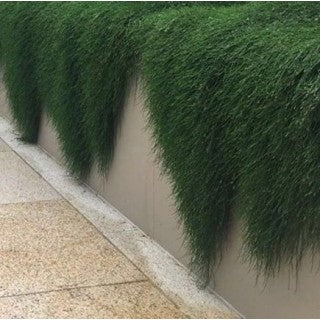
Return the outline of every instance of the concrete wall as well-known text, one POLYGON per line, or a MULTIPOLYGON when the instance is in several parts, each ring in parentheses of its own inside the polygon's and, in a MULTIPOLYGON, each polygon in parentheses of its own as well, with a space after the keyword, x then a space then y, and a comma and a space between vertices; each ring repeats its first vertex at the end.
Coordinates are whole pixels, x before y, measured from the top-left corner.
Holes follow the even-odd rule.
MULTIPOLYGON (((159 168, 154 158, 151 139, 146 124, 146 117, 143 108, 143 98, 140 84, 134 79, 128 90, 124 113, 116 147, 114 160, 110 170, 106 176, 101 176, 94 167, 86 183, 115 207, 133 221, 184 264, 188 263, 189 257, 188 253, 182 242, 182 233, 176 219, 174 202, 171 196, 171 189, 166 177, 161 176, 159 168)), ((247 264, 241 261, 241 229, 239 224, 236 220, 231 229, 229 240, 221 265, 215 273, 214 281, 211 285, 217 293, 223 297, 246 317, 281 318, 320 318, 320 275, 317 271, 317 264, 313 270, 310 257, 304 257, 301 267, 297 283, 287 269, 282 270, 280 275, 266 283, 259 281, 256 285, 256 274, 247 264)), ((44 116, 41 123, 39 143, 43 148, 61 163, 62 157, 55 133, 48 119, 44 116)), ((0 86, 0 114, 8 116, 3 90, 0 86)))
MULTIPOLYGON (((186 264, 188 260, 187 250, 182 246, 182 232, 177 223, 173 198, 171 196, 169 184, 165 176, 161 176, 159 167, 156 163, 152 150, 152 143, 146 127, 146 119, 143 110, 143 97, 138 82, 134 79, 128 89, 123 116, 120 127, 113 161, 109 171, 104 177, 94 166, 86 182, 96 193, 100 195, 142 229, 146 233, 158 241, 163 247, 168 248, 171 253, 186 264)), ((62 163, 62 155, 58 145, 56 134, 46 115, 44 115, 40 126, 39 145, 55 158, 62 163)))
POLYGON ((1 116, 11 121, 12 120, 7 99, 5 88, 3 80, 3 73, 1 69, 0 70, 0 116, 1 116))

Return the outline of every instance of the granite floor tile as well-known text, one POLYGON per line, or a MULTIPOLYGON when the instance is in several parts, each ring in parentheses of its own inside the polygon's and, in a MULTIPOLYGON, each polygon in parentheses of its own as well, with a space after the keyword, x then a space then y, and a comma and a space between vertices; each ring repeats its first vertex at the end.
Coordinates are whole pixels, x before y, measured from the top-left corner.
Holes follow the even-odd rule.
POLYGON ((4 298, 0 298, 0 317, 3 318, 185 318, 186 316, 182 313, 159 291, 151 284, 147 281, 127 284, 105 286, 86 288, 66 290, 56 292, 42 293, 29 295, 4 298))
POLYGON ((63 288, 81 286, 90 286, 146 279, 144 275, 126 258, 116 249, 86 220, 67 202, 62 200, 44 201, 32 203, 25 203, 0 205, 0 296, 52 290, 63 288))
POLYGON ((10 149, 8 145, 1 139, 0 140, 0 152, 9 151, 10 151, 10 149))
POLYGON ((61 198, 55 190, 43 179, 20 158, 15 153, 10 151, 11 152, 0 152, 0 204, 13 203, 26 202, 44 200, 49 200, 61 198))

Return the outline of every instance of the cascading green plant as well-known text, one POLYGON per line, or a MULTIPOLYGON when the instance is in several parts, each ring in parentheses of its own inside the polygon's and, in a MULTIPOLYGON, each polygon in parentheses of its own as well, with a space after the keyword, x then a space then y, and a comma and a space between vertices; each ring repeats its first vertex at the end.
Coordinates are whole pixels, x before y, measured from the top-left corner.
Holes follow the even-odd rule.
POLYGON ((36 141, 41 111, 45 110, 56 128, 69 169, 78 176, 85 176, 95 160, 103 171, 110 166, 117 130, 121 117, 124 97, 129 78, 137 71, 143 77, 147 96, 146 107, 157 153, 164 169, 171 181, 179 215, 192 255, 192 265, 205 283, 220 260, 232 215, 242 221, 246 256, 264 275, 273 276, 284 265, 297 269, 303 255, 309 251, 318 252, 320 242, 320 146, 320 99, 318 45, 320 10, 319 3, 247 3, 240 5, 232 4, 158 3, 64 3, 0 4, 0 47, 5 76, 13 113, 24 138, 32 143, 36 141))
POLYGON ((231 206, 235 206, 235 214, 243 220, 246 249, 249 258, 256 268, 267 276, 276 274, 280 266, 287 265, 295 269, 306 251, 318 249, 320 209, 319 204, 319 135, 318 131, 319 67, 317 51, 319 5, 314 4, 311 11, 308 4, 251 4, 243 7, 210 9, 211 15, 202 8, 196 13, 188 9, 181 9, 146 18, 145 28, 141 33, 147 33, 142 42, 142 68, 149 99, 148 107, 156 145, 165 168, 172 180, 180 214, 196 265, 204 275, 208 275, 208 266, 216 264, 223 240, 227 233, 231 206))
POLYGON ((121 113, 126 83, 134 67, 134 50, 127 34, 134 19, 151 12, 176 6, 188 6, 196 4, 152 3, 98 3, 90 4, 85 2, 39 3, 22 3, 18 2, 14 4, 4 3, 0 12, 3 25, 1 37, 3 40, 7 57, 4 61, 5 68, 8 79, 6 82, 11 100, 12 110, 24 137, 30 142, 36 142, 39 124, 41 106, 45 109, 57 131, 66 164, 71 172, 79 177, 85 177, 89 172, 92 160, 96 159, 101 169, 107 168, 112 158, 117 127, 121 113), (23 28, 21 33, 16 26, 23 28), (27 64, 23 69, 20 64, 27 64))
POLYGON ((23 3, 3 3, 0 7, 0 24, 1 62, 5 65, 4 72, 4 77, 11 106, 11 111, 17 125, 21 133, 21 138, 26 142, 33 143, 37 141, 37 138, 41 113, 41 105, 37 89, 34 71, 33 43, 31 39, 32 37, 30 28, 28 27, 30 22, 40 7, 31 7, 26 10, 27 5, 23 3))
POLYGON ((66 163, 70 171, 77 176, 82 178, 86 176, 90 168, 92 160, 92 154, 90 150, 88 141, 83 124, 83 109, 80 107, 82 94, 80 86, 80 70, 78 62, 77 44, 77 40, 85 25, 86 18, 83 13, 87 7, 87 3, 75 3, 75 5, 66 2, 62 4, 54 3, 50 3, 34 18, 33 23, 36 62, 35 67, 42 104, 53 124, 56 129, 66 163))

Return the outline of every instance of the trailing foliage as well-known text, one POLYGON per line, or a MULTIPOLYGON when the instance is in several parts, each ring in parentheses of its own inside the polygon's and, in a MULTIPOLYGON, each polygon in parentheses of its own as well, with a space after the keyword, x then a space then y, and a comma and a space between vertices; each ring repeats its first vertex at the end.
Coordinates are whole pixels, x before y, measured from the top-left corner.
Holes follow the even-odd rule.
POLYGON ((5 64, 4 77, 10 102, 13 107, 10 109, 20 131, 22 139, 27 142, 36 143, 41 112, 41 106, 37 89, 34 71, 34 60, 32 47, 31 32, 29 25, 30 21, 40 7, 29 7, 23 3, 3 3, 0 7, 0 27, 1 33, 0 37, 1 59, 5 64))
POLYGON ((192 255, 192 264, 203 281, 207 281, 213 267, 218 264, 231 219, 231 210, 242 219, 247 257, 265 275, 274 275, 283 264, 296 269, 303 254, 308 251, 317 252, 320 244, 320 108, 320 98, 318 45, 320 9, 319 3, 249 3, 240 5, 192 3, 63 3, 6 3, 0 5, 0 50, 13 114, 25 139, 32 142, 36 141, 41 108, 46 110, 56 128, 69 169, 80 177, 87 174, 93 161, 97 161, 101 169, 108 168, 112 157, 117 127, 120 122, 124 96, 128 81, 136 70, 143 76, 148 99, 146 106, 157 152, 165 171, 170 177, 177 202, 178 211, 192 255))
POLYGON ((38 86, 40 89, 42 103, 56 129, 66 162, 71 172, 81 177, 85 176, 90 168, 92 157, 88 141, 85 135, 85 130, 83 126, 83 111, 80 107, 81 103, 80 70, 78 64, 77 40, 84 27, 85 18, 82 13, 86 5, 77 3, 74 7, 67 3, 60 5, 56 3, 52 3, 36 17, 34 26, 33 26, 35 37, 37 61, 35 66, 38 77, 38 86), (39 25, 43 26, 40 30, 39 25))
POLYGON ((1 35, 8 57, 5 61, 5 68, 8 79, 7 83, 13 114, 24 136, 31 142, 36 141, 40 117, 33 109, 40 110, 39 105, 44 107, 57 131, 67 165, 72 173, 83 178, 89 171, 93 155, 103 169, 109 165, 112 157, 117 126, 121 113, 126 82, 133 68, 134 50, 127 36, 132 21, 145 14, 169 7, 194 5, 196 4, 152 3, 96 3, 92 4, 79 2, 71 3, 66 2, 58 3, 51 2, 47 4, 30 3, 4 4, 0 13, 4 27, 1 35), (32 132, 32 139, 23 132, 32 132), (21 33, 17 25, 25 30, 21 33), (22 69, 20 64, 27 64, 22 69), (26 122, 25 117, 32 119, 26 122))
POLYGON ((306 4, 251 4, 251 6, 211 9, 211 15, 204 9, 197 10, 181 9, 146 18, 145 27, 141 34, 148 32, 142 43, 142 67, 149 98, 149 112, 156 143, 166 170, 171 176, 181 216, 196 264, 206 276, 211 261, 216 261, 227 232, 230 215, 230 207, 236 206, 236 214, 240 215, 244 222, 246 248, 252 262, 267 275, 274 274, 283 263, 295 267, 307 249, 314 250, 319 244, 319 222, 320 217, 319 196, 319 102, 319 67, 317 38, 320 31, 316 23, 319 12, 319 5, 314 5, 312 10, 306 4))

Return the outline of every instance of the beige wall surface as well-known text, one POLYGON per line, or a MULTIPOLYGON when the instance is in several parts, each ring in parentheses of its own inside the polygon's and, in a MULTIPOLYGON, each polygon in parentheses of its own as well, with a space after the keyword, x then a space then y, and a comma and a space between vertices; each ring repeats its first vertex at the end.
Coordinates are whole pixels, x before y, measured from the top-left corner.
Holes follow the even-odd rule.
POLYGON ((9 109, 7 98, 6 94, 5 87, 3 80, 3 72, 0 68, 0 116, 1 116, 9 120, 13 119, 11 117, 11 115, 9 109))
POLYGON ((106 177, 101 177, 96 168, 93 169, 87 183, 96 191, 105 198, 116 208, 166 248, 170 248, 170 251, 180 260, 187 262, 186 251, 183 247, 181 239, 182 235, 177 223, 174 203, 166 177, 162 176, 158 165, 155 165, 156 161, 152 149, 152 142, 146 127, 146 119, 144 109, 142 90, 140 90, 140 85, 137 79, 133 79, 128 91, 125 103, 125 109, 120 127, 113 161, 110 169, 106 177))
POLYGON ((63 164, 63 156, 62 151, 59 145, 58 139, 55 130, 46 113, 41 114, 41 121, 39 127, 38 144, 50 155, 55 158, 55 160, 61 164, 63 164))
MULTIPOLYGON (((144 110, 144 104, 141 86, 137 80, 133 80, 128 90, 122 122, 119 131, 113 163, 109 171, 105 176, 100 174, 94 167, 87 181, 88 185, 153 238, 183 263, 187 265, 189 258, 188 253, 183 244, 182 232, 177 222, 174 201, 171 196, 171 189, 167 178, 161 175, 159 167, 152 152, 152 143, 150 133, 146 127, 146 116, 144 110)), ((303 259, 297 283, 292 275, 285 269, 274 279, 269 280, 266 284, 262 281, 256 282, 256 274, 241 258, 241 232, 239 223, 235 222, 231 229, 227 246, 221 264, 214 274, 214 280, 211 284, 215 291, 238 310, 246 317, 281 318, 320 318, 320 274, 317 269, 318 264, 312 268, 311 258, 307 257, 303 259)), ((61 162, 62 158, 55 132, 47 118, 43 116, 40 128, 39 144, 50 154, 61 162)), ((7 113, 3 95, 3 89, 0 93, 0 114, 7 113)))

